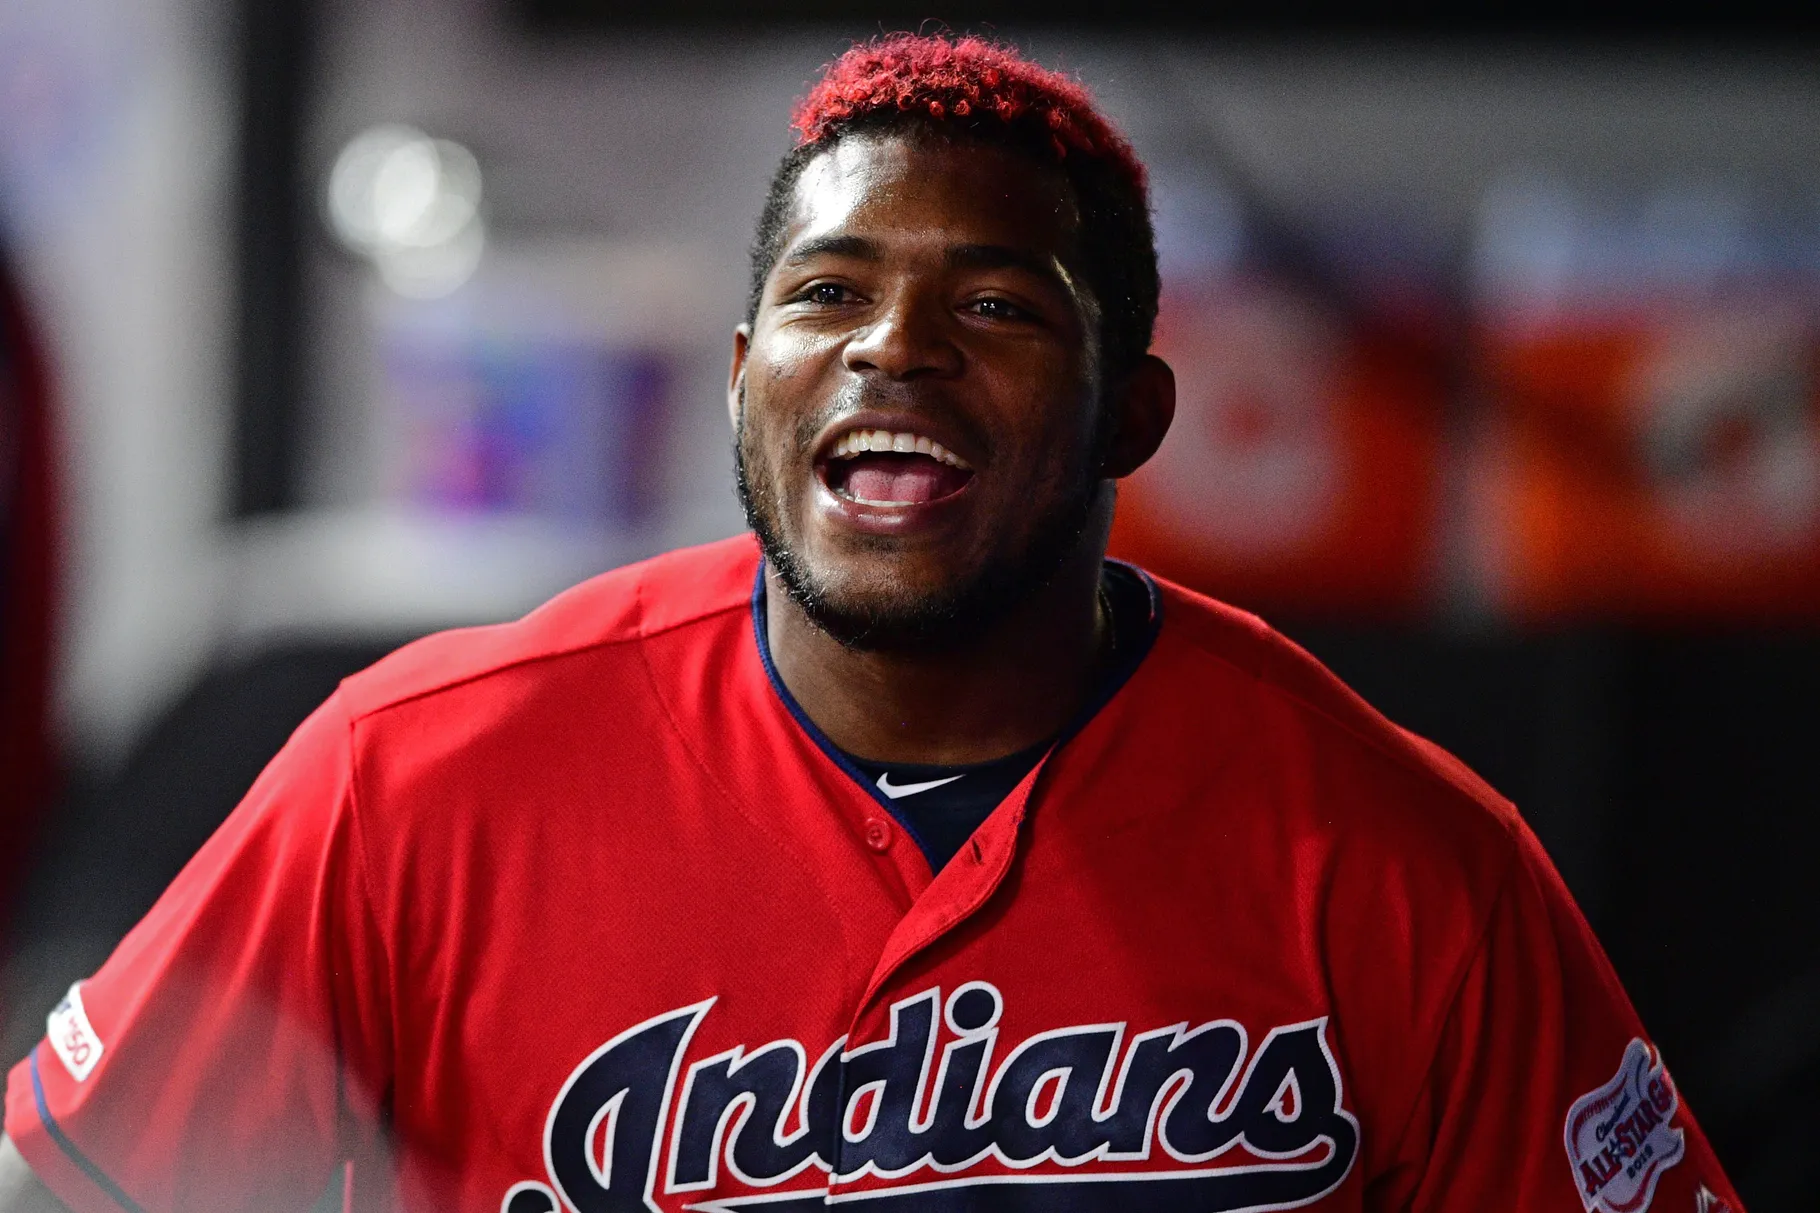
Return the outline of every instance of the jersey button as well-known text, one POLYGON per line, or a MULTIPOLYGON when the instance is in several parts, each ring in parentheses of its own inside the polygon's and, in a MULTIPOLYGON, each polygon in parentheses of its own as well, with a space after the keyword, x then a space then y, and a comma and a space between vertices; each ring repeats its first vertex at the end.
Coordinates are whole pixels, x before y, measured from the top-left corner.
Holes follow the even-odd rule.
POLYGON ((876 852, 886 852, 892 844, 893 834, 891 827, 884 821, 874 818, 865 822, 864 837, 867 846, 876 852))

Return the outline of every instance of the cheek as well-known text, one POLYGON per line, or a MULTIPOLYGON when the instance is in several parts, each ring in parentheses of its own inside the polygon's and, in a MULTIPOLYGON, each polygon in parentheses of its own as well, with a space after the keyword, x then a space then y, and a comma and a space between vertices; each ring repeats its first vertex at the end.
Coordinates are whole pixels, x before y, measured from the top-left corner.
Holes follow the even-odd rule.
POLYGON ((749 356, 751 366, 769 382, 782 385, 812 381, 831 367, 838 368, 840 343, 838 335, 817 331, 807 325, 787 325, 766 330, 755 338, 753 351, 749 356))
POLYGON ((778 390, 779 384, 767 377, 749 375, 738 436, 748 491, 764 503, 775 524, 793 533, 802 519, 802 512, 812 490, 813 469, 807 456, 817 432, 812 420, 791 412, 789 394, 778 390))
POLYGON ((1010 458, 1007 462, 1019 470, 1011 479, 1020 482, 1019 492, 1034 488, 1055 491, 1070 491, 1086 470, 1094 455, 1097 413, 1092 406, 1078 401, 1078 383, 1070 381, 1066 391, 1058 390, 1050 394, 1030 392, 1031 403, 1008 415, 1001 431, 1010 458))
POLYGON ((745 409, 752 424, 767 436, 768 441, 777 443, 776 455, 806 456, 827 416, 835 393, 823 389, 824 376, 819 372, 827 360, 792 357, 790 348, 780 349, 773 342, 765 351, 766 357, 748 362, 745 409))
POLYGON ((771 362, 752 366, 748 371, 744 407, 745 425, 751 436, 750 442, 760 446, 768 463, 776 463, 789 449, 791 432, 798 424, 790 371, 771 362))

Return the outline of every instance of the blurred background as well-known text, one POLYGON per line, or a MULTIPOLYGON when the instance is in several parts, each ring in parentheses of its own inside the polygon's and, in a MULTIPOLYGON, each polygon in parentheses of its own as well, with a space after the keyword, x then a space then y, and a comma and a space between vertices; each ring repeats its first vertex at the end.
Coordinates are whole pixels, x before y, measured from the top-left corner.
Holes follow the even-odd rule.
POLYGON ((1165 288, 1158 344, 1183 386, 1175 432, 1121 498, 1118 552, 1261 614, 1312 649, 1389 716, 1453 749, 1520 805, 1555 857, 1752 1209, 1811 1209, 1820 1184, 1820 774, 1820 52, 1799 30, 1718 22, 1675 30, 1340 26, 1255 4, 1200 18, 1160 4, 1015 3, 902 13, 803 0, 627 6, 588 0, 7 0, 0 8, 0 1031, 0 1063, 23 1055, 66 985, 97 965, 335 680, 426 630, 511 617, 596 570, 740 529, 722 399, 729 336, 744 297, 746 243, 795 98, 851 40, 932 17, 997 32, 1093 86, 1152 167, 1165 288))

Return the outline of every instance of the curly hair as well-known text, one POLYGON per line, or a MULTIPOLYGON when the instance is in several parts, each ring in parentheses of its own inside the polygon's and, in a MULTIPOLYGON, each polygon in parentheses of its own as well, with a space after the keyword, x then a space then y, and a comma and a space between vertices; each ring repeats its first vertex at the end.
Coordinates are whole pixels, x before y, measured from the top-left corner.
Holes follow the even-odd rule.
POLYGON ((797 142, 777 167, 765 200, 752 245, 748 324, 756 317, 766 279, 782 252, 786 222, 798 179, 811 160, 849 135, 925 134, 1011 149, 1040 165, 1061 170, 1079 210, 1083 278, 1100 307, 1100 360, 1108 385, 1123 377, 1149 349, 1158 305, 1158 273, 1145 170, 1130 145, 1099 111, 1087 89, 1077 81, 1028 61, 1011 48, 979 38, 899 33, 856 45, 831 64, 792 115, 797 142))

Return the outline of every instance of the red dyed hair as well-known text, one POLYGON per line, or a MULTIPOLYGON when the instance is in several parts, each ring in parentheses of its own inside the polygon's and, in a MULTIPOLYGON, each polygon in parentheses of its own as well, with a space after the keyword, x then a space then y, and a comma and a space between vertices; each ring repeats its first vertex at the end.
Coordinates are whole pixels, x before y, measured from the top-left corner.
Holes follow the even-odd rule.
POLYGON ((974 36, 956 38, 898 33, 852 47, 830 66, 792 115, 799 146, 818 144, 838 136, 844 128, 887 116, 922 117, 937 125, 991 123, 1043 134, 1058 162, 1074 156, 1101 161, 1142 192, 1146 182, 1145 170, 1125 138, 1100 114, 1089 91, 1076 80, 1026 60, 1011 49, 974 36))
POLYGON ((889 134, 922 127, 991 145, 1008 146, 1061 170, 1080 210, 1080 246, 1085 280, 1101 309, 1099 338, 1109 383, 1128 371, 1149 348, 1158 307, 1159 283, 1144 169, 1131 146, 1097 109, 1087 89, 1074 79, 1031 63, 1012 49, 975 37, 893 34, 853 47, 832 64, 794 112, 797 143, 775 170, 752 243, 748 323, 757 317, 767 278, 781 253, 787 217, 798 178, 808 162, 849 134, 889 134))

